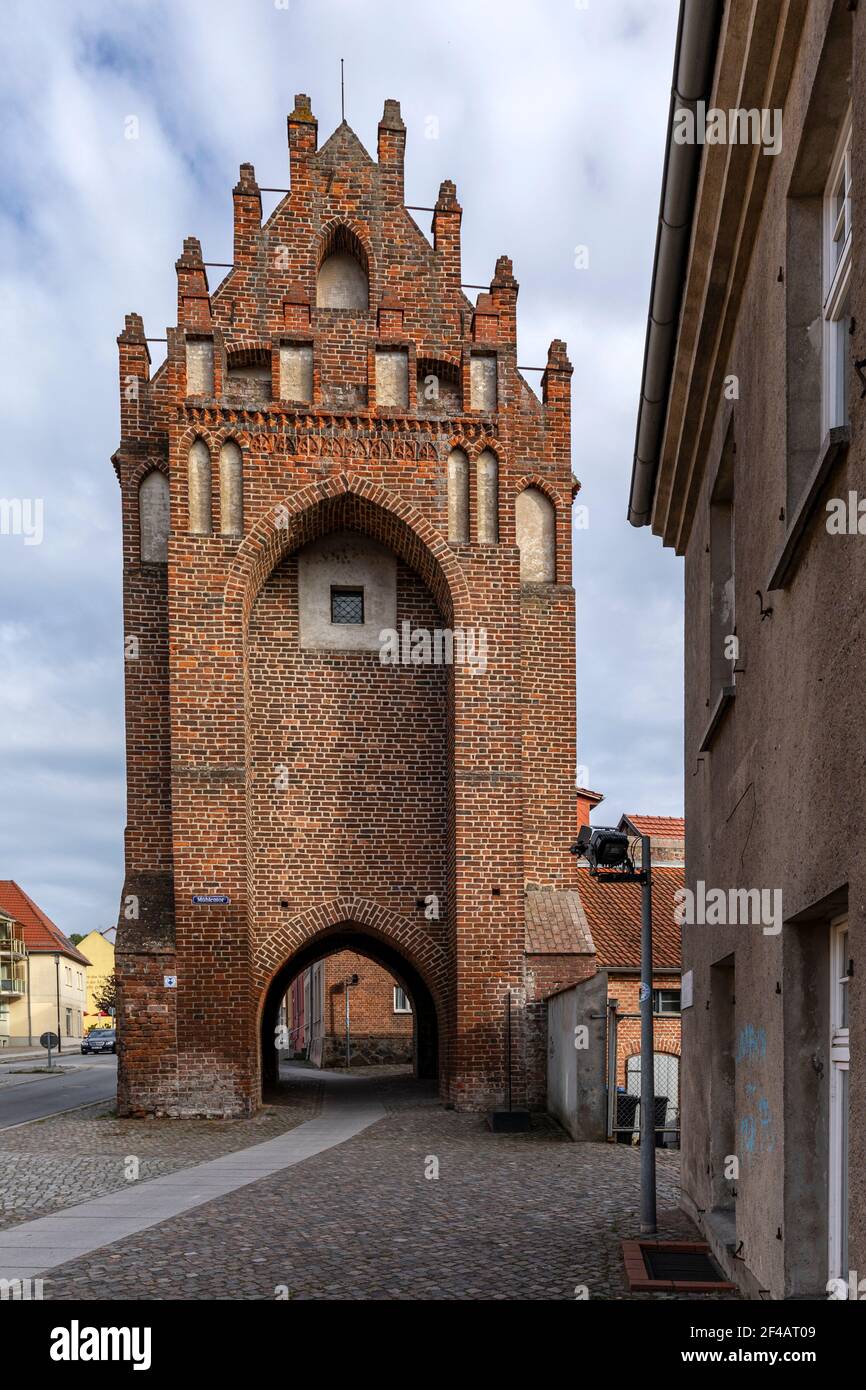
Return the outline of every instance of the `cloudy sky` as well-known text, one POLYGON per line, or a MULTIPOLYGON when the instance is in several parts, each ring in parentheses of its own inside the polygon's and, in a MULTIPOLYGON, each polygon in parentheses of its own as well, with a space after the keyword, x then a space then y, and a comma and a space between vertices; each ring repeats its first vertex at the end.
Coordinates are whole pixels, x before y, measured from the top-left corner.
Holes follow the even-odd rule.
POLYGON ((0 719, 3 779, 0 803, 0 877, 15 877, 65 930, 83 932, 114 923, 122 880, 124 800, 119 494, 109 459, 119 440, 115 341, 126 311, 142 312, 149 335, 163 335, 175 312, 175 263, 185 235, 199 235, 208 261, 231 259, 231 192, 241 161, 252 161, 261 184, 286 186, 288 174, 285 118, 298 91, 310 93, 322 143, 340 119, 339 58, 346 57, 347 119, 372 153, 385 97, 398 98, 407 127, 406 202, 430 205, 442 178, 454 178, 463 209, 463 269, 467 282, 489 282, 498 253, 511 255, 519 283, 519 361, 543 363, 550 338, 563 337, 575 366, 573 454, 591 524, 577 535, 579 758, 588 784, 607 795, 600 821, 627 811, 681 814, 681 562, 625 520, 676 24, 677 0, 458 0, 143 0, 6 0, 3 22, 6 55, 0 105, 4 141, 0 230, 2 445, 0 497, 43 500, 44 539, 0 534, 0 719), (575 247, 588 247, 588 267, 575 269, 575 247), (138 117, 138 140, 126 139, 130 116, 138 117))

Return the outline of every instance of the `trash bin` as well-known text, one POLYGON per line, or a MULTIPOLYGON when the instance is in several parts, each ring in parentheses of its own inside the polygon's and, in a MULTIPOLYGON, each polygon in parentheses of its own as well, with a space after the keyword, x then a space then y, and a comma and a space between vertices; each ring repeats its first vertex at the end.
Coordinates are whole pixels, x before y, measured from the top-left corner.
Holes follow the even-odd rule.
MULTIPOLYGON (((616 1098, 616 1142, 631 1143, 633 1134, 640 1129, 639 1108, 640 1096, 618 1091, 616 1098)), ((663 1147, 665 1132, 663 1127, 665 1123, 668 1104, 668 1096, 654 1096, 654 1123, 656 1147, 663 1147)))
POLYGON ((623 1143, 632 1143, 632 1132, 637 1128, 636 1115, 640 1097, 619 1091, 616 1096, 616 1141, 623 1143))
POLYGON ((663 1126, 665 1125, 668 1102, 668 1096, 654 1096, 654 1105, 655 1147, 662 1147, 664 1146, 665 1132, 663 1126))

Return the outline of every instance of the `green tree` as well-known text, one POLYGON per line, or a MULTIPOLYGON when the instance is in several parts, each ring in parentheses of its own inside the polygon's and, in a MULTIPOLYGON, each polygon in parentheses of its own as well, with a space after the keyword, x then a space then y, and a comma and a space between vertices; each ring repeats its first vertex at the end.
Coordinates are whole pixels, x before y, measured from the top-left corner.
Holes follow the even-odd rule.
POLYGON ((94 985, 93 999, 100 1012, 107 1014, 116 1012, 117 984, 115 971, 103 977, 94 985))

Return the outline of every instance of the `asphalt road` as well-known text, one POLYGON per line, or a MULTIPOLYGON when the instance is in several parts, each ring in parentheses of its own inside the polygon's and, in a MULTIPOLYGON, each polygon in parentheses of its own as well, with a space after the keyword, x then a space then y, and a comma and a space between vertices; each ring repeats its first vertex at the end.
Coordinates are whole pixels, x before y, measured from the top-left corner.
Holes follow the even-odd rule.
POLYGON ((73 1068, 53 1077, 46 1074, 26 1075, 26 1069, 44 1062, 44 1058, 22 1058, 13 1063, 0 1065, 0 1130, 90 1103, 113 1098, 116 1087, 116 1059, 115 1055, 83 1056, 78 1052, 63 1054, 58 1060, 60 1066, 73 1068))

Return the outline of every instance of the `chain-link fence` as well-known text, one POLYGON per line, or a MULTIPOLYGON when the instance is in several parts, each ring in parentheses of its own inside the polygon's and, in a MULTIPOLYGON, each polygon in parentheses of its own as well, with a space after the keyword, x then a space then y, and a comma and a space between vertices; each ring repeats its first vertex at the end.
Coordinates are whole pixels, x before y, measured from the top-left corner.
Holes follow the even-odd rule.
MULTIPOLYGON (((637 1053, 625 1058, 624 1083, 618 1079, 622 1074, 618 1053, 618 1026, 626 1020, 639 1020, 640 1014, 619 1014, 613 1006, 607 1010, 608 1082, 608 1138, 623 1142, 638 1142, 641 1128, 640 1105, 641 1073, 641 1055, 637 1053)), ((675 1147, 679 1145, 680 1131, 679 1058, 676 1054, 656 1052, 654 1056, 654 1126, 657 1146, 675 1147)))

